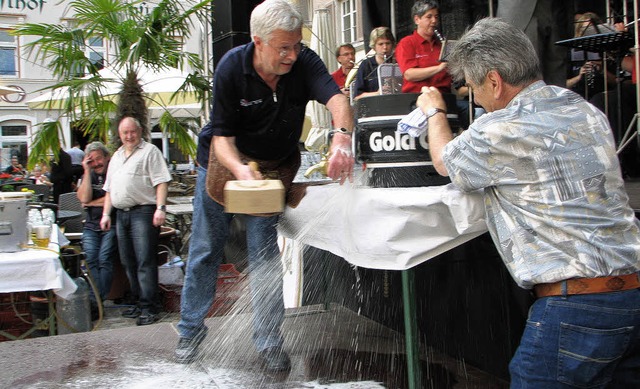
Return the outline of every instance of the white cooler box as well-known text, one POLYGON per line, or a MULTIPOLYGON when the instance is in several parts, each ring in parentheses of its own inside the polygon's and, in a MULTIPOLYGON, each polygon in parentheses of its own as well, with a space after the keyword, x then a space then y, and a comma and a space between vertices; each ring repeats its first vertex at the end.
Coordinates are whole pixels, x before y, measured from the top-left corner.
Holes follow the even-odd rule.
POLYGON ((28 212, 28 208, 27 203, 31 196, 31 192, 0 192, 0 252, 14 252, 23 250, 28 242, 27 228, 28 212))

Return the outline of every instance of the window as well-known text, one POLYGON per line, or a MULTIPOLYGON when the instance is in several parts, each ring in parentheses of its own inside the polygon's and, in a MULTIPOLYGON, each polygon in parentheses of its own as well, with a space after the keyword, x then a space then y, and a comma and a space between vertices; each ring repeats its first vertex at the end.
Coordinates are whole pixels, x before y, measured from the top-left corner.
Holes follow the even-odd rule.
POLYGON ((27 134, 27 127, 24 125, 3 125, 1 128, 1 133, 3 137, 14 136, 26 136, 27 134))
POLYGON ((340 3, 341 11, 341 20, 342 38, 342 42, 348 43, 355 42, 356 38, 356 0, 345 0, 340 3))
POLYGON ((10 160, 12 156, 17 156, 19 161, 23 166, 27 166, 28 148, 27 138, 28 139, 27 124, 23 124, 18 121, 0 123, 0 164, 3 169, 10 165, 10 160))
POLYGON ((0 75, 5 76, 18 77, 17 58, 17 48, 16 37, 11 35, 9 29, 0 29, 0 75))
MULTIPOLYGON (((84 31, 82 34, 74 34, 75 38, 73 42, 76 49, 81 51, 84 53, 84 57, 99 70, 106 66, 105 60, 107 49, 105 39, 101 37, 85 37, 84 31)), ((82 77, 88 74, 88 69, 84 68, 80 64, 75 64, 72 70, 71 74, 77 77, 82 77)), ((69 31, 73 31, 83 28, 73 19, 63 20, 63 24, 69 31)))
POLYGON ((92 64, 94 64, 98 69, 102 69, 105 65, 104 60, 105 54, 105 50, 104 39, 99 37, 95 37, 87 40, 85 54, 92 64))

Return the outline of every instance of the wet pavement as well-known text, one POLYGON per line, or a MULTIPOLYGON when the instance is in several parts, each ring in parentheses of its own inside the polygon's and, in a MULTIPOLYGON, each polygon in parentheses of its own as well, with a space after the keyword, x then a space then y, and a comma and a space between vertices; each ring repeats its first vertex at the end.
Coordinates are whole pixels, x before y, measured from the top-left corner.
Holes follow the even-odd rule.
MULTIPOLYGON (((200 358, 190 366, 172 362, 173 351, 178 339, 176 327, 177 314, 167 314, 157 324, 141 327, 133 326, 133 319, 120 319, 118 307, 107 307, 105 319, 97 331, 0 343, 0 388, 202 388, 220 389, 287 388, 407 388, 406 360, 404 352, 404 336, 340 306, 331 306, 327 310, 319 305, 287 310, 284 326, 285 348, 292 360, 292 371, 280 374, 269 374, 265 372, 251 341, 251 315, 244 309, 229 315, 207 319, 209 334, 201 346, 200 358)), ((484 373, 461 361, 446 357, 432 350, 421 349, 424 388, 506 388, 507 384, 484 373)))

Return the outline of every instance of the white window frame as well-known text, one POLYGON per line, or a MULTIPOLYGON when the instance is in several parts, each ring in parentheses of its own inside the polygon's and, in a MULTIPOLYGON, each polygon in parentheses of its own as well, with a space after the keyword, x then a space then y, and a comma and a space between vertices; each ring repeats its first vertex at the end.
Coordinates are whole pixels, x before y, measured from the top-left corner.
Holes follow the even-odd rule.
POLYGON ((341 34, 341 38, 344 43, 352 43, 356 41, 357 37, 357 15, 356 0, 341 0, 339 6, 340 6, 341 34))
MULTIPOLYGON (((19 48, 17 36, 13 36, 14 40, 13 42, 8 42, 0 41, 0 48, 5 49, 13 49, 14 54, 13 56, 14 60, 14 64, 15 74, 0 74, 1 77, 6 78, 19 78, 20 74, 20 69, 18 60, 18 56, 19 48)), ((9 37, 10 33, 13 29, 9 27, 4 26, 0 26, 0 30, 7 31, 9 37)))
MULTIPOLYGON (((108 49, 109 41, 104 38, 98 38, 102 40, 102 46, 96 46, 92 45, 92 40, 99 37, 85 39, 83 52, 87 58, 91 58, 91 53, 97 53, 102 55, 102 67, 108 67, 108 49)), ((66 19, 61 22, 66 28, 71 29, 78 27, 77 19, 66 19)), ((83 69, 82 74, 87 75, 87 69, 83 69)))
POLYGON ((87 58, 91 58, 91 54, 97 54, 101 55, 102 61, 102 67, 108 66, 106 65, 107 58, 107 49, 106 51, 107 44, 106 40, 103 38, 94 37, 96 38, 89 38, 85 44, 85 54, 87 58), (101 39, 101 46, 96 46, 92 44, 96 39, 101 39))

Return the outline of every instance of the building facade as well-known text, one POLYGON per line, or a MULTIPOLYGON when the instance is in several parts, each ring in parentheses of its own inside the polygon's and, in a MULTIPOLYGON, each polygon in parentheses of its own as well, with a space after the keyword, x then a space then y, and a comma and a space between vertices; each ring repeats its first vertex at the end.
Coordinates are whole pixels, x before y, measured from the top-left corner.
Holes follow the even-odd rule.
MULTIPOLYGON (((57 82, 44 64, 34 59, 25 47, 32 39, 28 36, 15 36, 10 33, 17 25, 28 23, 55 24, 74 27, 74 16, 68 6, 68 2, 58 2, 46 0, 0 0, 0 85, 18 89, 21 93, 13 93, 0 96, 0 169, 8 166, 11 156, 17 155, 21 163, 26 166, 30 146, 38 130, 38 124, 51 119, 60 120, 63 130, 62 148, 69 148, 76 140, 83 146, 92 139, 85 139, 81 133, 71 129, 71 124, 56 110, 30 109, 28 102, 47 92, 41 89, 57 82)), ((194 29, 191 36, 184 44, 185 51, 199 54, 203 58, 210 58, 211 47, 210 38, 210 25, 194 20, 194 29)), ((94 39, 85 43, 88 56, 99 66, 108 67, 110 55, 113 49, 108 40, 94 39)), ((168 161, 179 157, 183 163, 185 158, 172 148, 168 138, 156 129, 152 134, 153 142, 162 149, 168 161)), ((148 13, 155 5, 153 0, 137 5, 141 13, 148 13)), ((149 122, 153 125, 158 120, 152 116, 149 122)), ((187 113, 193 116, 194 108, 187 113)), ((196 109, 196 114, 202 110, 196 109)))

